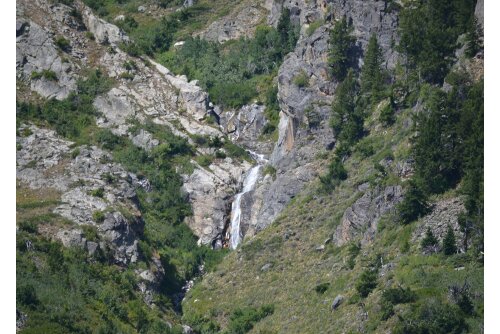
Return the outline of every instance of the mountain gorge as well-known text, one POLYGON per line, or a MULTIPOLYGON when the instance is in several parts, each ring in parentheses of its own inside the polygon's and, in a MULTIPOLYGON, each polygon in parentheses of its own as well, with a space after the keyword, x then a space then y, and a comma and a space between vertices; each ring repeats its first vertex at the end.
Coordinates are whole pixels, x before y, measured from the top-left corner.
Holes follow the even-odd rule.
POLYGON ((16 125, 17 281, 16 328, 22 333, 481 333, 483 329, 483 1, 466 0, 442 1, 314 1, 36 0, 16 1, 16 125))

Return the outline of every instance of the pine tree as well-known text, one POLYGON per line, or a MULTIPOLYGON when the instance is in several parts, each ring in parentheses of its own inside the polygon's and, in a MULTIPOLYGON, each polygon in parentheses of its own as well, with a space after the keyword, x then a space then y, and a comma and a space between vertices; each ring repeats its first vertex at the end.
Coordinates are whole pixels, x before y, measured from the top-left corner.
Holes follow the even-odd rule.
POLYGON ((328 63, 329 63, 331 75, 337 80, 342 81, 346 77, 348 70, 353 63, 352 54, 355 43, 355 38, 351 35, 353 28, 348 23, 345 17, 336 23, 333 29, 330 33, 329 45, 330 44, 328 63))
POLYGON ((479 36, 478 32, 479 28, 478 27, 477 20, 475 17, 471 17, 468 24, 466 38, 465 37, 466 44, 466 48, 465 52, 466 56, 471 58, 475 56, 480 49, 479 36))
POLYGON ((429 227, 428 227, 424 238, 421 243, 421 247, 424 249, 427 249, 425 248, 435 246, 439 243, 437 239, 434 235, 429 227))
POLYGON ((364 60, 364 65, 361 74, 361 92, 368 97, 370 102, 372 105, 378 101, 383 90, 383 72, 382 68, 383 58, 382 51, 378 43, 376 35, 372 34, 370 38, 364 60))
POLYGON ((358 86, 352 69, 350 69, 344 81, 337 87, 335 100, 332 106, 332 113, 330 121, 330 125, 332 128, 337 139, 347 144, 352 144, 362 137, 363 133, 363 125, 364 119, 362 114, 356 106, 356 103, 358 95, 358 86))
POLYGON ((456 241, 454 232, 450 225, 448 225, 448 227, 446 235, 444 239, 443 240, 443 251, 445 255, 452 255, 456 253, 457 251, 456 241))
POLYGON ((288 53, 293 50, 297 41, 298 37, 295 28, 291 22, 290 17, 290 10, 287 8, 283 8, 280 18, 278 22, 277 28, 280 38, 282 53, 282 57, 288 53))
POLYGON ((427 196, 417 181, 413 180, 409 180, 408 189, 406 193, 402 202, 398 206, 398 210, 400 218, 401 223, 407 224, 413 221, 426 214, 429 210, 429 206, 427 200, 427 196))

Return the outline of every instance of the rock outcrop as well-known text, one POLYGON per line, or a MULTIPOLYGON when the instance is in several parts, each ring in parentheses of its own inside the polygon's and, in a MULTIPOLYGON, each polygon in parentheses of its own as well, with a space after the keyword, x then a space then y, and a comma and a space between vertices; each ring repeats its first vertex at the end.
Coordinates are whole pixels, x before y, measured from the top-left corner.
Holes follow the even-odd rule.
POLYGON ((340 246, 355 240, 361 239, 361 244, 365 244, 373 241, 375 235, 377 230, 377 226, 380 219, 383 215, 394 209, 395 205, 399 203, 403 198, 403 194, 401 186, 389 186, 384 188, 367 189, 363 196, 344 212, 341 222, 334 234, 333 238, 336 244, 340 246))
MULTIPOLYGON (((144 225, 137 207, 135 188, 141 185, 138 178, 111 161, 111 155, 95 147, 87 148, 83 146, 71 151, 72 142, 58 138, 54 131, 42 129, 35 126, 29 126, 30 135, 16 138, 19 149, 17 153, 17 179, 23 182, 32 189, 47 188, 52 188, 62 192, 61 204, 56 207, 54 212, 68 219, 78 226, 88 225, 95 226, 103 242, 98 245, 102 249, 111 249, 116 262, 121 264, 134 263, 139 257, 137 245, 139 236, 142 235, 144 225), (72 152, 76 152, 77 156, 72 158, 72 152)), ((80 228, 66 230, 62 229, 56 236, 66 245, 76 245, 87 248, 89 252, 94 252, 97 246, 84 239, 80 228)))
POLYGON ((213 22, 203 31, 195 35, 207 40, 216 41, 222 43, 233 39, 237 39, 241 37, 250 37, 254 35, 257 26, 263 23, 267 14, 267 10, 264 8, 263 0, 252 1, 236 7, 227 15, 213 22))
POLYGON ((463 238, 464 234, 461 232, 458 220, 460 213, 465 212, 465 206, 464 208, 463 198, 452 198, 450 199, 446 199, 436 202, 432 208, 431 212, 422 218, 422 223, 417 227, 412 236, 412 241, 419 244, 420 242, 425 236, 427 229, 430 228, 434 236, 441 242, 444 238, 447 232, 448 226, 451 226, 455 234, 455 237, 457 241, 457 246, 460 251, 464 251, 464 242, 463 238))
POLYGON ((72 72, 76 70, 72 64, 63 60, 58 51, 52 36, 44 29, 36 23, 21 19, 17 19, 16 24, 16 63, 17 79, 29 83, 31 89, 43 96, 49 98, 55 98, 60 100, 66 98, 70 92, 76 90, 76 83, 75 76, 72 72))

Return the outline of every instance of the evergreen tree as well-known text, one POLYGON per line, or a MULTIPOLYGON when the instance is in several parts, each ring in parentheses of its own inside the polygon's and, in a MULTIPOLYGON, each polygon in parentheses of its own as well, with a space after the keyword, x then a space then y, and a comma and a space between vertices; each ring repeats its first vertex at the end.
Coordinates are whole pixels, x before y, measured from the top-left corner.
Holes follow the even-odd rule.
POLYGON ((358 107, 356 107, 356 103, 358 96, 358 86, 352 69, 350 69, 344 81, 337 87, 335 100, 332 106, 332 112, 330 121, 330 125, 332 128, 337 139, 346 144, 354 144, 363 134, 363 126, 364 118, 358 107))
POLYGON ((372 34, 370 38, 364 60, 364 65, 361 74, 361 92, 369 98, 369 100, 372 105, 378 101, 383 90, 383 73, 382 66, 383 60, 382 55, 382 51, 378 43, 376 35, 372 34))
POLYGON ((446 235, 444 239, 443 240, 443 251, 445 255, 452 255, 456 253, 457 251, 456 241, 454 232, 450 225, 448 225, 448 227, 446 235))
POLYGON ((331 75, 337 80, 342 81, 346 77, 348 70, 353 64, 352 55, 355 44, 355 38, 351 35, 353 28, 348 23, 345 17, 336 23, 333 29, 330 33, 329 45, 330 44, 328 63, 329 63, 331 75))
POLYGON ((465 52, 466 56, 471 58, 475 56, 478 52, 480 49, 479 34, 478 32, 479 28, 477 23, 477 19, 475 17, 471 17, 467 29, 466 40, 465 38, 466 44, 466 48, 465 52))
POLYGON ((410 180, 409 182, 407 191, 402 202, 398 206, 398 210, 400 218, 401 223, 407 224, 413 221, 426 214, 429 210, 429 206, 427 200, 427 196, 419 184, 419 183, 414 180, 410 180))
POLYGON ((282 57, 288 53, 293 50, 298 39, 298 35, 296 29, 291 22, 290 17, 290 11, 288 8, 284 8, 282 11, 279 21, 278 20, 277 30, 279 34, 282 48, 282 57))
POLYGON ((421 247, 424 249, 428 247, 436 246, 439 243, 437 239, 434 235, 429 227, 428 227, 424 238, 421 243, 421 247))

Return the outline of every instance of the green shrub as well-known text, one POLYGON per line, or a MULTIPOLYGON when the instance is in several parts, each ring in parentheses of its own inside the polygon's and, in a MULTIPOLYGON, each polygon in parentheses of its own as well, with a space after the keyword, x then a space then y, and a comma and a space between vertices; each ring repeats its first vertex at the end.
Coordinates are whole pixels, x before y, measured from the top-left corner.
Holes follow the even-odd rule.
POLYGON ((38 231, 38 227, 36 223, 32 221, 21 221, 18 225, 19 229, 28 233, 37 233, 38 231))
POLYGON ((30 284, 24 284, 22 285, 18 285, 16 291, 16 302, 29 307, 35 307, 39 304, 39 300, 37 296, 35 288, 30 284))
POLYGON ((414 307, 403 315, 399 316, 398 322, 395 327, 393 333, 399 334, 441 333, 458 334, 465 332, 468 328, 465 318, 459 308, 455 306, 435 301, 430 301, 422 305, 414 307))
POLYGON ((326 175, 320 177, 321 184, 323 185, 324 189, 330 191, 334 188, 339 185, 341 181, 347 179, 347 172, 343 165, 341 159, 335 156, 334 158, 328 167, 328 171, 326 175))
POLYGON ((90 40, 94 41, 95 39, 95 37, 93 33, 89 31, 86 31, 85 34, 86 38, 88 38, 90 40))
MULTIPOLYGON (((84 236, 88 241, 92 241, 95 242, 99 240, 99 236, 97 231, 97 227, 92 225, 82 225, 81 227, 83 231, 84 236)), ((102 212, 100 211, 95 211, 98 212, 102 212)))
POLYGON ((263 170, 263 175, 271 175, 274 180, 276 177, 276 168, 269 164, 266 164, 263 170))
POLYGON ((63 51, 68 52, 71 50, 71 46, 69 40, 66 39, 62 36, 58 36, 57 38, 56 36, 55 42, 56 46, 60 48, 63 51))
POLYGON ((101 145, 101 147, 107 150, 112 150, 116 149, 116 148, 124 145, 124 140, 120 137, 112 133, 111 130, 107 129, 101 129, 103 130, 99 130, 96 134, 96 138, 97 142, 101 145))
POLYGON ((237 309, 231 316, 227 327, 226 334, 243 334, 249 332, 254 326, 258 322, 262 319, 274 313, 274 305, 265 305, 259 308, 253 308, 237 309))
POLYGON ((50 70, 42 70, 42 72, 37 72, 35 71, 31 73, 31 79, 33 80, 37 80, 43 78, 50 81, 56 81, 58 80, 57 76, 55 72, 50 70))
POLYGON ((393 288, 387 289, 383 291, 381 300, 382 316, 382 320, 386 320, 394 314, 394 305, 414 302, 417 298, 416 294, 409 288, 405 288, 399 287, 397 288, 393 288))
POLYGON ((327 283, 322 283, 317 285, 314 289, 318 294, 323 294, 329 289, 330 285, 330 283, 326 282, 327 283))
POLYGON ((92 219, 97 223, 100 223, 104 221, 105 217, 105 216, 104 212, 100 211, 94 211, 92 215, 92 219))
POLYGON ((363 271, 359 278, 358 279, 355 286, 357 290, 361 297, 365 298, 366 297, 376 288, 377 284, 377 273, 376 271, 367 269, 367 270, 363 271))
POLYGON ((134 79, 135 75, 131 73, 127 72, 122 72, 120 75, 120 77, 121 79, 130 80, 130 81, 134 79))
POLYGON ((356 258, 359 254, 361 250, 361 247, 359 243, 353 243, 349 245, 348 250, 349 257, 347 263, 348 267, 352 270, 354 268, 355 264, 355 260, 356 258))
POLYGON ((89 192, 90 195, 96 197, 103 198, 104 194, 104 188, 100 187, 99 188, 92 190, 89 192))
POLYGON ((324 24, 325 23, 323 19, 319 19, 309 24, 309 26, 306 31, 306 34, 309 36, 311 36, 316 30, 318 28, 324 24))
POLYGON ((71 158, 74 159, 78 156, 80 155, 80 150, 81 149, 78 148, 74 149, 71 153, 71 158))
POLYGON ((218 159, 225 159, 227 157, 225 153, 223 153, 225 152, 221 150, 217 150, 215 153, 215 157, 218 159))
POLYGON ((195 159, 200 166, 204 167, 208 167, 212 164, 214 157, 210 155, 199 155, 201 156, 197 156, 195 159))
POLYGON ((247 151, 239 146, 233 143, 229 140, 224 141, 224 148, 226 152, 229 157, 234 158, 247 160, 251 159, 247 151))
POLYGON ((309 77, 305 71, 304 70, 301 70, 301 72, 293 78, 293 83, 300 88, 309 87, 309 77))

